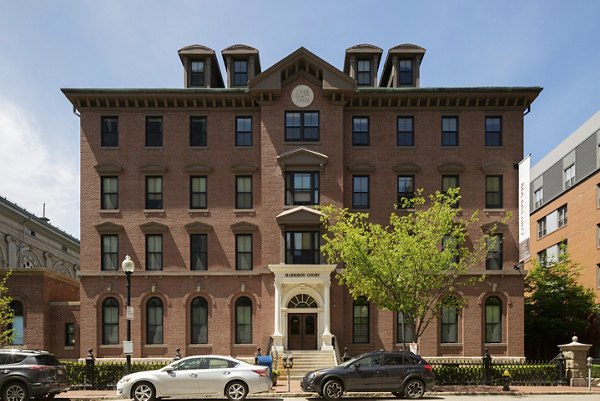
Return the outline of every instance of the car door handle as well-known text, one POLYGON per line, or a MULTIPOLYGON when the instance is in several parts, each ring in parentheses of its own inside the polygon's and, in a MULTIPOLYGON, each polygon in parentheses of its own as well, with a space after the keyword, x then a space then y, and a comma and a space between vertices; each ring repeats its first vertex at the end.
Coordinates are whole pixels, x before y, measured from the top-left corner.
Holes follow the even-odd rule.
POLYGON ((228 371, 224 371, 223 373, 224 375, 228 375, 232 372, 228 371))
POLYGON ((193 373, 192 374, 191 372, 190 377, 196 378, 199 376, 197 374, 193 373))

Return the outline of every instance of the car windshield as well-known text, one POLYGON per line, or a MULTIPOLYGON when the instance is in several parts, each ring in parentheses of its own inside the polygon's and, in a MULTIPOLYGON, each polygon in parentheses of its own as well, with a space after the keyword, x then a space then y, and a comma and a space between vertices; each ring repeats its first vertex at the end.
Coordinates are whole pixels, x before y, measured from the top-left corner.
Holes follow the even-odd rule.
POLYGON ((349 360, 339 365, 341 367, 346 367, 350 366, 356 362, 359 359, 365 356, 367 354, 362 354, 349 360))

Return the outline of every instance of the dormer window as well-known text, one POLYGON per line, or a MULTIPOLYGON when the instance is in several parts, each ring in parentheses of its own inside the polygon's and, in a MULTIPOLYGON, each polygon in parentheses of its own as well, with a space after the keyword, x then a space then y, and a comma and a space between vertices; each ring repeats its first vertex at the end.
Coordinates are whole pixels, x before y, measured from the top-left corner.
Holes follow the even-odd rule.
POLYGON ((234 72, 233 81, 234 86, 237 87, 246 86, 248 81, 248 61, 244 59, 240 59, 233 61, 234 72))
POLYGON ((362 86, 372 86, 371 67, 371 60, 363 58, 357 60, 357 74, 356 78, 357 80, 357 85, 362 86))
POLYGON ((399 61, 399 86, 413 86, 413 59, 401 58, 399 61))
POLYGON ((190 60, 190 68, 189 87, 205 87, 205 64, 203 60, 190 60))

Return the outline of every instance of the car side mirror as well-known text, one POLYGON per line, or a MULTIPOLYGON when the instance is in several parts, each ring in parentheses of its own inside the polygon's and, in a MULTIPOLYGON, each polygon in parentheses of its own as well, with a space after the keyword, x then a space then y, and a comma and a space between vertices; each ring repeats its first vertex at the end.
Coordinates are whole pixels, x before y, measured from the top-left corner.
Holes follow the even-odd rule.
POLYGON ((171 373, 175 370, 174 369, 172 366, 168 366, 163 368, 163 371, 167 373, 171 373))
POLYGON ((360 363, 356 363, 354 366, 354 368, 356 371, 359 367, 360 368, 361 363, 360 365, 360 363))

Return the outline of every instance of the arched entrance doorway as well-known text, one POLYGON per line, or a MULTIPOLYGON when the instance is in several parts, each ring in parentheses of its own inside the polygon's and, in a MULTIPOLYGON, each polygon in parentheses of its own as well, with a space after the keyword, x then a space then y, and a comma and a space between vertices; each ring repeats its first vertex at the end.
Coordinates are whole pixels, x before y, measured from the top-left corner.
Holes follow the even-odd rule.
POLYGON ((313 350, 317 349, 317 313, 311 312, 318 307, 316 300, 308 294, 298 294, 291 298, 287 305, 288 311, 288 349, 293 350, 313 350))

